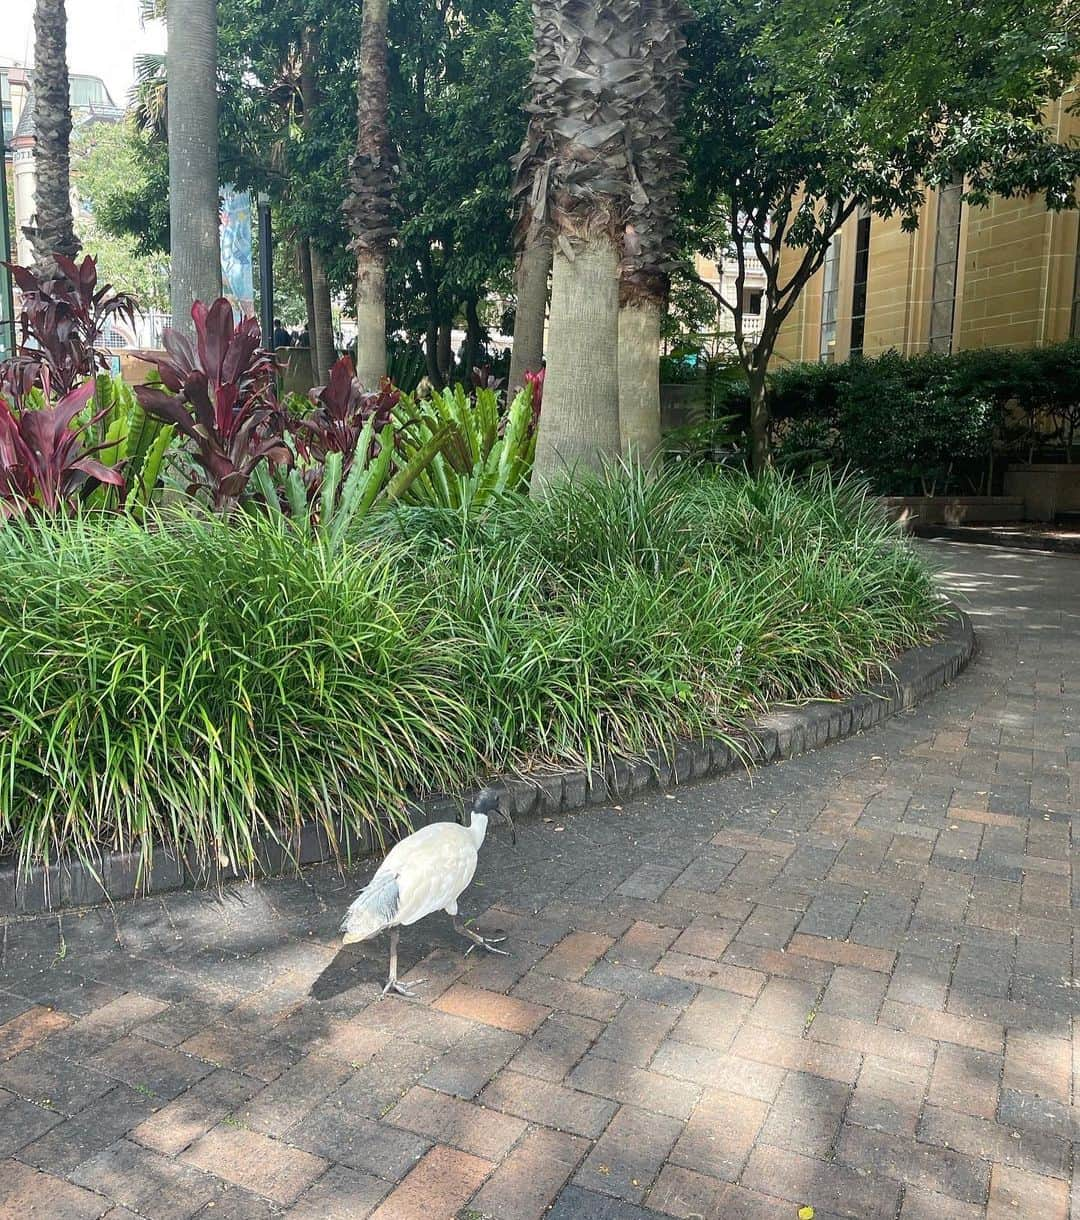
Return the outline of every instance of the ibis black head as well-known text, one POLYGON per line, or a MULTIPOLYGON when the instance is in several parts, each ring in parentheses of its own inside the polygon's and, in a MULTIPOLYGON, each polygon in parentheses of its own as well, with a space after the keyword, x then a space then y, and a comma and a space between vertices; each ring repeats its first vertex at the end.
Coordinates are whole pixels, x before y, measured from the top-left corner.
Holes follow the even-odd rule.
POLYGON ((506 807, 506 794, 493 787, 486 787, 478 793, 473 805, 472 812, 490 818, 497 817, 510 827, 513 843, 516 844, 516 831, 509 812, 506 807))

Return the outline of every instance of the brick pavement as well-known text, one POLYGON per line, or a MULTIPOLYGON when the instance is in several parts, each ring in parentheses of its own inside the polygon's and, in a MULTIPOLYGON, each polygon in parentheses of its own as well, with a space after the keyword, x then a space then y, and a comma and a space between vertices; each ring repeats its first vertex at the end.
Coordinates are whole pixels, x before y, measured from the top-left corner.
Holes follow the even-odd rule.
POLYGON ((521 827, 516 850, 500 834, 488 845, 465 907, 484 928, 506 932, 511 958, 464 956, 446 923, 434 918, 403 934, 403 965, 423 983, 418 1001, 376 998, 385 967, 385 945, 338 947, 337 923, 364 874, 343 880, 328 868, 213 895, 187 894, 6 924, 0 950, 0 1218, 57 1220, 316 1219, 656 1220, 660 1216, 791 1220, 802 1203, 829 1217, 955 1220, 1080 1217, 1080 1183, 1074 1165, 1080 979, 1072 958, 1080 901, 1073 888, 1072 810, 1080 812, 1080 558, 929 544, 951 587, 969 596, 984 652, 956 686, 888 726, 802 759, 633 804, 521 827))

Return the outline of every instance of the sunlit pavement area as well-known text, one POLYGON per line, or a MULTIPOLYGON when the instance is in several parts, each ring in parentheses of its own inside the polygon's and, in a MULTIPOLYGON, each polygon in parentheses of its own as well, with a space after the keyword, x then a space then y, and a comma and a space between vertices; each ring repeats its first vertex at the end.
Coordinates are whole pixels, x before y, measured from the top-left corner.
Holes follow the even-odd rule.
POLYGON ((1073 960, 1073 811, 1080 811, 1080 557, 930 542, 922 547, 975 619, 981 653, 955 685, 887 726, 798 760, 626 805, 520 827, 516 848, 501 830, 489 839, 463 909, 483 930, 503 930, 511 957, 468 955, 442 916, 403 932, 402 959, 418 997, 377 999, 387 964, 384 941, 340 949, 338 922, 371 866, 344 878, 327 866, 294 878, 8 923, 3 929, 0 1018, 0 1217, 58 1220, 303 1217, 330 1220, 441 1218, 644 1220, 653 1216, 793 1219, 801 1205, 828 1217, 970 1220, 980 1216, 1052 1219, 1080 1213, 1074 1181, 1074 1025, 1080 986, 1073 960))

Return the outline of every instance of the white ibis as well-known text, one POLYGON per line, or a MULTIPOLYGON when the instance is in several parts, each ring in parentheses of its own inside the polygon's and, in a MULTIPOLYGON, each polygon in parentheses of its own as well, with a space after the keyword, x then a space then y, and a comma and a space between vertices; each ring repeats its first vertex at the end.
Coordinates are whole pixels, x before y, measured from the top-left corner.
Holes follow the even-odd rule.
POLYGON ((370 882, 351 905, 341 925, 344 945, 371 939, 385 929, 390 931, 389 977, 382 993, 394 992, 408 997, 415 994, 397 979, 397 955, 399 927, 408 926, 437 911, 444 910, 452 917, 455 930, 473 943, 467 953, 478 946, 494 953, 507 955, 495 946, 506 938, 486 939, 460 922, 457 901, 472 880, 491 814, 496 814, 514 829, 510 817, 500 806, 498 793, 489 788, 482 790, 475 801, 468 826, 452 822, 440 822, 422 828, 394 845, 370 882))

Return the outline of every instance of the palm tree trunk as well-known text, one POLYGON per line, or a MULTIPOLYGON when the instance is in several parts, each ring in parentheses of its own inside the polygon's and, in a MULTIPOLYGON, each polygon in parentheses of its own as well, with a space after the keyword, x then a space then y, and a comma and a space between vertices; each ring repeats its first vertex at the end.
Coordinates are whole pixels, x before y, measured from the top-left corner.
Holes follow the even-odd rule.
MULTIPOLYGON (((300 268, 305 300, 305 309, 309 342, 309 349, 313 348, 314 341, 312 337, 316 334, 315 311, 315 306, 310 238, 304 236, 299 242, 300 268)), ((314 370, 314 358, 311 364, 314 370)))
POLYGON ((331 296, 323 255, 315 244, 310 243, 313 302, 313 328, 310 332, 314 375, 318 384, 324 384, 336 356, 333 328, 331 296))
POLYGON ((544 422, 539 432, 531 486, 534 494, 558 476, 601 467, 605 459, 619 456, 618 341, 618 251, 610 234, 596 233, 579 246, 572 260, 560 249, 553 260, 549 346, 551 354, 544 392, 544 422))
POLYGON ((542 367, 544 350, 544 333, 547 314, 549 276, 552 268, 552 250, 550 238, 546 235, 532 241, 527 241, 519 256, 516 270, 517 290, 517 305, 510 370, 507 386, 511 395, 524 384, 524 372, 537 372, 542 367))
POLYGON ((364 386, 375 390, 387 372, 385 303, 386 253, 393 230, 392 219, 393 197, 392 158, 387 119, 387 36, 388 0, 365 0, 362 16, 358 102, 358 141, 351 169, 351 192, 344 205, 354 237, 351 245, 357 257, 357 324, 358 330, 357 375, 364 386))
POLYGON ((190 311, 194 300, 210 302, 221 296, 217 79, 217 0, 169 0, 167 17, 168 37, 167 68, 171 267, 171 294, 173 326, 191 334, 190 311))
POLYGON ((70 191, 69 156, 71 125, 70 90, 66 50, 67 19, 64 0, 36 0, 34 18, 35 40, 34 103, 36 186, 35 194, 36 228, 33 237, 34 260, 40 272, 50 274, 56 269, 51 256, 54 252, 73 258, 79 252, 73 226, 70 191))
POLYGON ((652 464, 659 454, 661 441, 660 415, 659 362, 662 323, 666 303, 650 294, 624 302, 619 309, 618 346, 619 420, 622 449, 627 456, 647 466, 652 464))
MULTIPOLYGON (((323 253, 310 238, 305 241, 310 278, 310 294, 308 298, 308 321, 313 374, 316 384, 323 384, 327 380, 329 371, 336 358, 333 330, 331 298, 323 253)), ((302 126, 306 137, 310 138, 314 130, 319 104, 319 94, 316 67, 318 56, 318 36, 313 26, 305 26, 301 35, 301 60, 300 83, 302 103, 302 126)))

